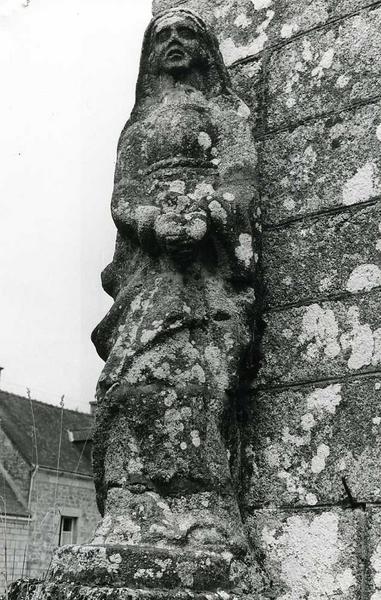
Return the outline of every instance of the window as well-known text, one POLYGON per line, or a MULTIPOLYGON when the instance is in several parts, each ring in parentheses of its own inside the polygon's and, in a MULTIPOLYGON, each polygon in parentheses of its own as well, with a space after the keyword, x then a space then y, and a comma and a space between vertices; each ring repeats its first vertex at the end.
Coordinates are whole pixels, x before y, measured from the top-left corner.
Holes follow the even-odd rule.
POLYGON ((59 545, 61 546, 69 544, 75 544, 77 539, 77 518, 73 517, 61 516, 60 529, 59 541, 59 545))

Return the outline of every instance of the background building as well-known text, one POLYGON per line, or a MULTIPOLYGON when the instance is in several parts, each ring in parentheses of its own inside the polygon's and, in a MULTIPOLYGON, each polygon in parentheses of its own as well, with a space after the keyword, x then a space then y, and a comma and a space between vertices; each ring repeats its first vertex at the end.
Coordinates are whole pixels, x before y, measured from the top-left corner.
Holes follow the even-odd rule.
POLYGON ((4 589, 5 585, 22 576, 42 577, 49 566, 54 546, 71 543, 85 543, 91 535, 99 518, 96 505, 91 463, 91 441, 92 415, 69 410, 5 392, 0 390, 0 594, 4 589))

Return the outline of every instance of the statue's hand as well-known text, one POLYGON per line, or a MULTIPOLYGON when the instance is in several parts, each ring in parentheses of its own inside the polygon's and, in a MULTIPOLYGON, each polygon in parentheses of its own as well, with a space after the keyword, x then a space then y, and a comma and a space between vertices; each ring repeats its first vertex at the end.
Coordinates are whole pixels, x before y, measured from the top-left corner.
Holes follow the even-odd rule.
POLYGON ((208 216, 206 211, 202 209, 198 209, 200 210, 193 211, 186 214, 184 218, 184 227, 187 238, 194 244, 200 242, 205 236, 207 232, 208 226, 208 216))
POLYGON ((190 255, 195 247, 204 237, 207 231, 207 213, 203 210, 197 210, 184 215, 171 212, 163 213, 156 218, 154 226, 157 239, 161 246, 173 257, 190 255))
POLYGON ((225 229, 230 223, 232 218, 236 212, 236 200, 232 194, 216 194, 212 199, 204 200, 204 206, 212 223, 219 229, 225 229))
POLYGON ((136 208, 135 215, 138 236, 140 241, 144 244, 144 241, 149 240, 153 234, 155 220, 160 213, 160 209, 157 207, 149 205, 143 205, 136 208))

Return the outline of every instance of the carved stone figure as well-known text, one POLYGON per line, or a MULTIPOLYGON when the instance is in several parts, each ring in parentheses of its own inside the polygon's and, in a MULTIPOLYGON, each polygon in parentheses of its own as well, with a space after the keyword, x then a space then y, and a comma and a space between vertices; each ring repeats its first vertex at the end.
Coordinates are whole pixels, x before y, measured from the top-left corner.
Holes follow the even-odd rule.
POLYGON ((153 19, 145 35, 136 94, 136 104, 119 140, 111 214, 118 230, 114 258, 103 274, 103 288, 115 299, 111 310, 94 331, 92 339, 105 364, 97 388, 98 409, 94 445, 94 465, 98 504, 104 519, 95 536, 94 544, 127 544, 191 548, 219 545, 237 553, 245 552, 246 544, 237 498, 237 479, 240 461, 240 442, 237 418, 238 404, 249 355, 252 332, 256 263, 258 259, 257 234, 252 233, 256 155, 249 125, 249 108, 232 92, 229 75, 219 52, 217 40, 199 17, 187 10, 169 10, 153 19))
POLYGON ((249 375, 256 302, 255 297, 260 227, 255 225, 255 177, 256 155, 251 134, 249 108, 234 94, 215 37, 198 16, 183 9, 164 12, 152 20, 144 39, 135 108, 119 139, 111 212, 118 231, 114 258, 103 274, 103 288, 114 298, 113 306, 93 333, 93 341, 105 364, 97 388, 96 426, 93 442, 94 470, 98 504, 103 518, 89 545, 60 547, 55 552, 46 579, 36 587, 31 600, 128 600, 238 600, 262 598, 265 577, 246 538, 238 500, 241 463, 240 435, 245 384, 249 375))

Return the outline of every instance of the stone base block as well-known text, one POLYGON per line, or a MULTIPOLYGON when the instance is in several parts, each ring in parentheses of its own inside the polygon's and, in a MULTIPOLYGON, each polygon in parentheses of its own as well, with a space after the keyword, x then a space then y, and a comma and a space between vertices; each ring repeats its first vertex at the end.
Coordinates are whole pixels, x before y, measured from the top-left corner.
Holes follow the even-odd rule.
MULTIPOLYGON (((196 592, 186 589, 182 590, 148 589, 137 589, 122 587, 118 588, 110 587, 99 587, 81 586, 73 584, 65 584, 47 583, 45 584, 40 584, 35 590, 33 594, 28 596, 28 600, 137 600, 241 600, 242 596, 223 591, 215 592, 196 592)), ((16 600, 25 600, 19 596, 16 600)), ((251 595, 249 600, 256 600, 251 595)))
POLYGON ((65 583, 87 586, 133 587, 152 589, 158 588, 171 589, 186 588, 196 591, 212 591, 220 588, 227 589, 231 588, 230 577, 233 555, 226 551, 192 551, 173 548, 161 548, 145 546, 110 545, 104 546, 84 545, 80 546, 66 546, 58 549, 55 554, 48 579, 60 584, 65 583))
POLYGON ((23 586, 19 586, 13 595, 11 600, 96 600, 100 599, 117 600, 143 599, 154 600, 241 600, 245 598, 252 600, 259 600, 263 583, 262 576, 255 565, 252 557, 248 555, 240 557, 235 556, 224 547, 192 548, 166 548, 137 545, 87 545, 85 546, 67 546, 56 549, 46 581, 38 583, 34 588, 23 592, 23 586))

